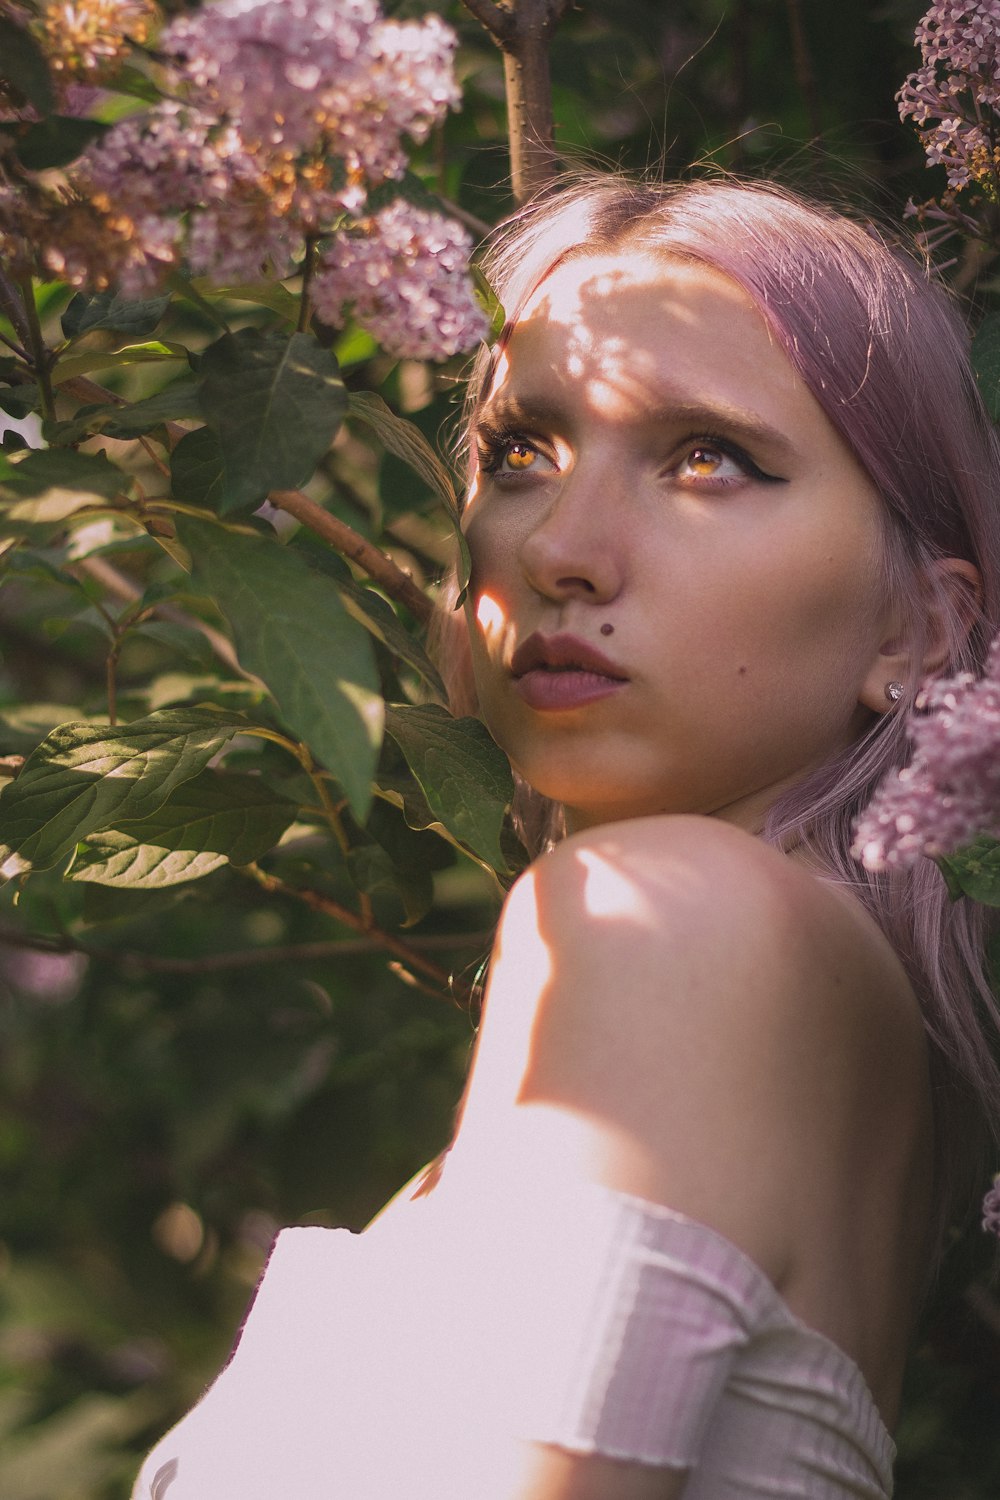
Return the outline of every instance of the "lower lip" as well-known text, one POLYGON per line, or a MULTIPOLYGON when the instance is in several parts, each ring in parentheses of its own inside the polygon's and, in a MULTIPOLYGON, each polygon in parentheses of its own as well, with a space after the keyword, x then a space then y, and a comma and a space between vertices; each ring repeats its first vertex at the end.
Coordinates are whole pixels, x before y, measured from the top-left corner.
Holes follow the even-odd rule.
POLYGON ((577 670, 554 671, 535 669, 524 674, 515 680, 515 689, 529 707, 537 710, 550 711, 567 710, 583 707, 612 695, 627 685, 625 681, 589 671, 577 670))

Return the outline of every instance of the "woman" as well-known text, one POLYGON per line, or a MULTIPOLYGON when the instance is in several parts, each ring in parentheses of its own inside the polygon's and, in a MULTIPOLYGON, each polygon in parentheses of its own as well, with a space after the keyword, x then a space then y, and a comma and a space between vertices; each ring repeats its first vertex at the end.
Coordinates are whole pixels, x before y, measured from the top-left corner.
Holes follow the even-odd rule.
POLYGON ((473 560, 467 656, 481 713, 517 769, 542 853, 513 889, 502 913, 480 1039, 456 1137, 438 1179, 401 1195, 364 1235, 301 1229, 281 1236, 234 1359, 203 1401, 148 1459, 135 1494, 160 1500, 263 1496, 540 1500, 705 1500, 780 1494, 823 1500, 891 1494, 892 1438, 906 1347, 946 1224, 979 1179, 1000 1118, 1000 1084, 986 1044, 995 1016, 982 973, 980 914, 949 903, 937 870, 874 877, 851 859, 852 823, 882 776, 905 759, 904 711, 925 675, 978 666, 998 622, 998 447, 974 386, 959 317, 921 271, 862 227, 773 189, 716 182, 664 189, 594 177, 533 206, 502 234, 487 267, 509 316, 497 348, 482 355, 471 386, 471 483, 463 521, 473 560))

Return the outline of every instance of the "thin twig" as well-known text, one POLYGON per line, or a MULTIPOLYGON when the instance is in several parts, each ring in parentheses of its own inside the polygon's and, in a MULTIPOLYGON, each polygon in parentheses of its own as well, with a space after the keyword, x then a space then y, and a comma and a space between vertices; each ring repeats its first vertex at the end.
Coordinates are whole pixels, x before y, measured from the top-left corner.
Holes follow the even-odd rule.
POLYGON ((503 9, 492 0, 463 0, 465 7, 497 41, 502 43, 513 35, 514 27, 514 19, 510 12, 503 9))
POLYGON ((308 887, 293 886, 253 864, 241 868, 270 894, 281 894, 301 902, 311 909, 328 916, 367 938, 399 959, 407 966, 436 981, 444 990, 457 999, 467 999, 465 995, 457 991, 452 975, 438 964, 427 958, 411 944, 380 928, 366 924, 362 916, 324 893, 308 887))
MULTIPOLYGON (((271 491, 268 498, 272 504, 292 515, 343 555, 356 563, 358 567, 407 608, 418 621, 427 624, 434 611, 433 602, 393 560, 349 526, 332 515, 299 490, 271 491)), ((85 377, 75 377, 62 383, 61 389, 79 399, 91 402, 106 401, 125 405, 124 399, 85 377)), ((165 426, 171 446, 187 435, 188 429, 167 421, 165 426)))
MULTIPOLYGON (((295 963, 367 955, 382 951, 382 944, 370 938, 342 939, 221 952, 193 957, 169 957, 149 954, 136 950, 122 950, 82 943, 68 938, 53 938, 0 928, 0 945, 54 954, 77 953, 95 961, 110 961, 139 972, 189 974, 213 973, 281 963, 295 963)), ((493 939, 490 932, 416 935, 410 939, 411 948, 427 951, 469 948, 486 951, 493 939)))
POLYGON ((29 356, 25 350, 0 330, 0 342, 1 342, 24 361, 29 361, 29 356))
POLYGON ((268 498, 271 504, 293 516, 353 562, 366 574, 406 607, 422 623, 427 623, 433 614, 434 606, 431 600, 395 562, 374 545, 299 490, 276 490, 269 493, 268 498))
MULTIPOLYGON (((226 636, 206 622, 174 605, 163 603, 152 606, 151 612, 158 617, 199 631, 210 645, 214 653, 227 667, 255 683, 259 680, 241 667, 232 645, 226 636)), ((134 602, 142 597, 142 590, 130 579, 102 558, 94 556, 79 560, 71 570, 88 574, 111 594, 124 602, 134 602)))

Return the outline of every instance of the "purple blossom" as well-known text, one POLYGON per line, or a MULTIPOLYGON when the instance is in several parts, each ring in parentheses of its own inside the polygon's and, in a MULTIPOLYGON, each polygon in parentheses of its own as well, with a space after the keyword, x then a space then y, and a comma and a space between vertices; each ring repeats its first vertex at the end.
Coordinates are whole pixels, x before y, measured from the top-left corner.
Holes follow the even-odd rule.
POLYGON ((991 1233, 1000 1237, 1000 1172, 993 1177, 992 1187, 985 1194, 982 1205, 982 1227, 984 1231, 991 1233))
POLYGON ((974 182, 986 188, 991 198, 996 196, 999 160, 994 142, 994 114, 1000 101, 1000 0, 974 0, 970 3, 942 0, 932 5, 918 25, 914 39, 921 52, 921 66, 908 77, 897 97, 901 117, 915 120, 930 164, 945 166, 949 188, 956 192, 974 182))
POLYGON ((398 198, 361 226, 362 232, 337 235, 321 257, 312 284, 313 305, 324 322, 339 324, 344 304, 352 304, 354 315, 387 349, 404 356, 421 359, 443 358, 469 347, 486 334, 488 320, 474 298, 467 274, 471 240, 460 226, 441 215, 417 207, 398 198))
POLYGON ((923 856, 935 857, 957 850, 981 833, 1000 834, 1000 637, 990 649, 984 676, 978 679, 967 673, 930 683, 917 698, 908 726, 913 746, 912 763, 892 775, 883 783, 856 825, 852 854, 871 870, 910 866, 923 856))
MULTIPOLYGON (((469 238, 447 219, 398 200, 374 214, 366 213, 368 190, 402 174, 406 164, 403 136, 419 141, 460 97, 452 72, 455 34, 435 15, 418 22, 384 21, 377 0, 219 0, 193 14, 179 17, 162 34, 157 49, 166 60, 168 95, 145 114, 124 119, 86 152, 74 175, 78 191, 107 221, 112 271, 127 295, 147 293, 178 262, 221 283, 255 280, 266 271, 282 279, 295 273, 308 242, 320 247, 310 295, 321 318, 339 323, 345 301, 392 353, 439 359, 474 344, 486 329, 468 282, 469 238)), ((64 256, 69 276, 73 246, 64 256)))

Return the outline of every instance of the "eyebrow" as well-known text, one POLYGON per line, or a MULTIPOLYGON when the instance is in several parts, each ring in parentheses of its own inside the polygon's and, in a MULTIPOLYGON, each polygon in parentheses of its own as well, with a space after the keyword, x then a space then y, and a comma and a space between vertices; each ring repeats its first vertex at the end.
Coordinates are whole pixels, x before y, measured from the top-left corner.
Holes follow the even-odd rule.
MULTIPOLYGON (((646 408, 637 419, 643 427, 679 427, 694 435, 715 433, 721 429, 751 445, 764 447, 778 456, 790 458, 795 452, 794 444, 788 436, 756 414, 722 401, 710 403, 677 401, 646 408)), ((567 421, 567 409, 551 396, 551 392, 519 395, 500 392, 480 406, 472 420, 473 431, 481 421, 502 423, 509 425, 539 423, 558 427, 567 421)))

